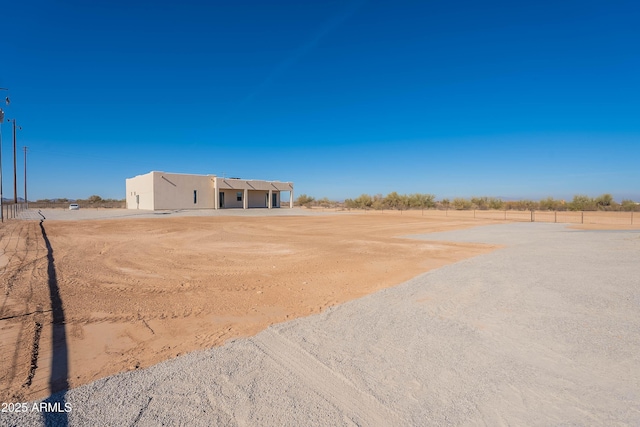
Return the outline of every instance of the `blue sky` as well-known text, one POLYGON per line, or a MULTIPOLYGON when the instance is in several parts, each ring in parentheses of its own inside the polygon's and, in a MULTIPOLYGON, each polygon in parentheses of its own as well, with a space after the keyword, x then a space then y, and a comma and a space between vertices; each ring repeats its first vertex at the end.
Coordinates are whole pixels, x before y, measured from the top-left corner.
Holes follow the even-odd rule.
MULTIPOLYGON (((19 122, 18 147, 28 146, 28 198, 84 198, 96 193, 106 198, 125 198, 125 178, 153 171, 212 174, 295 182, 296 193, 341 200, 364 193, 433 193, 439 198, 491 196, 510 198, 569 198, 576 194, 598 195, 609 191, 616 199, 640 197, 640 4, 636 1, 329 1, 134 1, 28 0, 2 4, 0 87, 10 88, 11 105, 4 107, 6 116, 19 122)), ((2 160, 5 197, 13 197, 12 130, 6 122, 2 127, 2 160)), ((18 195, 23 196, 23 155, 18 151, 18 195)))

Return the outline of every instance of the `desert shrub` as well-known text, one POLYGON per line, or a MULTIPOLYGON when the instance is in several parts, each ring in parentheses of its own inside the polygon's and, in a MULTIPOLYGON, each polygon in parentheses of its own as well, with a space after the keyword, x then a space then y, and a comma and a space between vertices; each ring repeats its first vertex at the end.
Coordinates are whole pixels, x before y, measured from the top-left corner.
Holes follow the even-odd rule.
POLYGON ((419 208, 421 209, 435 207, 435 195, 431 194, 415 193, 407 196, 408 206, 411 208, 419 208))
POLYGON ((637 203, 632 200, 628 199, 624 199, 621 203, 621 209, 625 211, 640 211, 640 207, 637 203))
POLYGON ((304 206, 308 207, 314 202, 315 198, 312 197, 305 194, 300 194, 296 200, 295 204, 299 206, 304 206))
POLYGON ((498 210, 503 209, 504 203, 501 199, 492 197, 472 197, 470 201, 472 204, 474 209, 486 210, 489 209, 498 210))
POLYGON ((470 201, 473 206, 474 209, 477 209, 484 210, 488 209, 488 198, 486 197, 472 197, 470 201))
POLYGON ((548 197, 545 199, 543 199, 539 201, 539 209, 542 210, 558 210, 561 205, 561 201, 553 199, 553 197, 548 197))
POLYGON ((358 208, 364 209, 368 209, 372 207, 373 200, 371 196, 367 194, 361 194, 357 199, 356 197, 355 202, 358 208))
POLYGON ((384 204, 386 208, 393 209, 402 209, 404 201, 403 201, 401 196, 396 192, 395 191, 390 193, 385 196, 384 200, 384 204))
POLYGON ((585 195, 574 195, 572 202, 569 205, 569 209, 573 211, 597 210, 597 205, 596 200, 585 195))
POLYGON ((330 207, 335 204, 335 203, 331 201, 326 197, 324 197, 316 201, 316 204, 321 207, 326 208, 330 207))
POLYGON ((595 199, 595 204, 596 202, 597 209, 609 211, 614 210, 618 210, 620 206, 616 203, 611 194, 606 193, 599 196, 595 199))
POLYGON ((445 198, 438 202, 438 204, 441 208, 448 209, 451 207, 451 201, 447 198, 445 198))
POLYGON ((504 203, 501 199, 492 197, 488 199, 488 203, 489 209, 498 210, 499 210, 503 209, 504 205, 504 203))
POLYGON ((464 210, 471 209, 473 205, 471 201, 463 198, 455 198, 452 203, 452 207, 457 210, 464 210))
POLYGON ((505 202, 505 207, 509 210, 535 210, 539 208, 539 204, 533 200, 522 200, 505 202))
POLYGON ((379 210, 380 210, 384 209, 385 205, 384 204, 384 198, 381 194, 377 194, 373 196, 372 205, 371 204, 372 209, 379 210))

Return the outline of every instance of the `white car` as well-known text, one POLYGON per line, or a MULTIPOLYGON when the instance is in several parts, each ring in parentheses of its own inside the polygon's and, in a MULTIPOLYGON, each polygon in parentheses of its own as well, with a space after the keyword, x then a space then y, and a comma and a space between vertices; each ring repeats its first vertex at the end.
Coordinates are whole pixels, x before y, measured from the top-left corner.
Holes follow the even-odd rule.
POLYGON ((79 205, 74 203, 69 205, 69 210, 79 210, 79 205))

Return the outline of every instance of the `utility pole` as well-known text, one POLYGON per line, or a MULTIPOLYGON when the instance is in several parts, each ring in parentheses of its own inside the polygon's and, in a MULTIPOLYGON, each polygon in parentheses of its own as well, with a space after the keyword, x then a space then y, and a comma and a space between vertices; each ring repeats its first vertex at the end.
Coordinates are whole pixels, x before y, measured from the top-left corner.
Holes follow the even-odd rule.
MULTIPOLYGON (((0 222, 4 222, 3 196, 2 173, 2 124, 4 121, 5 116, 4 112, 0 107, 0 222)), ((10 100, 8 96, 5 99, 5 103, 7 106, 10 105, 10 100)), ((5 90, 8 92, 8 88, 0 88, 0 90, 5 90)))
POLYGON ((13 153, 14 175, 14 204, 17 204, 18 200, 17 195, 17 164, 16 141, 16 121, 17 120, 13 119, 13 153))
POLYGON ((3 196, 2 187, 2 124, 4 121, 4 112, 0 107, 0 222, 4 222, 3 196))
POLYGON ((26 204, 27 209, 28 208, 27 187, 27 151, 28 147, 27 146, 23 146, 24 154, 24 200, 26 204))

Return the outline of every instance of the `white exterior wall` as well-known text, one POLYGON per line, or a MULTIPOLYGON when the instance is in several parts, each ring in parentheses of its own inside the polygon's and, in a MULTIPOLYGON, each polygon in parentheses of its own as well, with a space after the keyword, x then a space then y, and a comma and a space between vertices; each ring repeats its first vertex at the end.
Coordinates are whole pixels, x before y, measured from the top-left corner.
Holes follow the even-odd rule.
POLYGON ((267 207, 266 202, 266 197, 268 193, 264 191, 249 191, 249 208, 263 208, 267 207))
POLYGON ((152 172, 154 184, 154 209, 158 210, 179 209, 200 209, 213 207, 213 176, 199 175, 177 174, 158 172, 152 172), (197 196, 194 204, 194 190, 197 196))
POLYGON ((243 201, 237 201, 237 194, 239 191, 244 199, 244 190, 225 190, 221 189, 220 192, 224 193, 224 204, 223 208, 243 208, 243 201))
MULTIPOLYGON (((251 189, 249 192, 249 208, 268 208, 268 202, 269 192, 260 190, 256 191, 251 189)), ((272 208, 280 207, 280 195, 279 191, 274 190, 272 193, 272 208), (276 198, 275 203, 273 203, 273 194, 276 198)))
POLYGON ((216 177, 212 175, 197 175, 169 173, 153 171, 147 174, 134 177, 126 180, 127 202, 127 209, 169 210, 174 209, 206 209, 219 208, 219 196, 220 192, 224 193, 224 208, 265 208, 270 205, 266 198, 269 193, 276 196, 276 202, 271 207, 280 207, 280 191, 287 191, 293 193, 293 184, 289 182, 247 180, 216 177), (242 200, 237 201, 237 193, 241 193, 242 200), (194 204, 194 190, 197 194, 194 204))
POLYGON ((154 172, 137 176, 132 178, 126 179, 126 203, 127 209, 139 209, 154 210, 153 173, 154 172))

